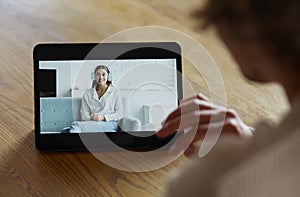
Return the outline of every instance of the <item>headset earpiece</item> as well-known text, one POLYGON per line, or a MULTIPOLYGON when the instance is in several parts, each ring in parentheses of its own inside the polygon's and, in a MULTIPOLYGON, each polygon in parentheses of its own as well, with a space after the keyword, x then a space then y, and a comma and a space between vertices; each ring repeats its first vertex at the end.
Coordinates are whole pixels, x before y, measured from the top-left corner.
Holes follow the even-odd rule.
POLYGON ((91 74, 91 80, 96 80, 95 73, 93 71, 91 74))
POLYGON ((107 80, 109 81, 112 81, 112 75, 110 71, 108 74, 107 80))

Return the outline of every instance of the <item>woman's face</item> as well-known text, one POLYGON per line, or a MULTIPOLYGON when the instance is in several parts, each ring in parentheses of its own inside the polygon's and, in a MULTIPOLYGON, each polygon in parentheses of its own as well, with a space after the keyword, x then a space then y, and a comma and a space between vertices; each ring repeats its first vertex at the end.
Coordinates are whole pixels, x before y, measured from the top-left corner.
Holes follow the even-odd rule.
POLYGON ((108 74, 106 70, 102 69, 98 69, 98 71, 97 69, 95 73, 96 77, 96 80, 98 85, 106 85, 107 83, 108 74))

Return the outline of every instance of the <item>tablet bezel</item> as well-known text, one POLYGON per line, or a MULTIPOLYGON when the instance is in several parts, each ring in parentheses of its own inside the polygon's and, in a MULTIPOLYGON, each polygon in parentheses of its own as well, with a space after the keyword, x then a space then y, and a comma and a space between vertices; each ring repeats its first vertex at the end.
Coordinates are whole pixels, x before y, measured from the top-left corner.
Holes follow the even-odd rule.
MULTIPOLYGON (((50 61, 73 60, 100 60, 123 59, 151 59, 176 58, 177 79, 178 101, 183 98, 182 87, 182 80, 181 76, 182 72, 182 67, 181 48, 179 44, 175 42, 148 42, 144 43, 49 43, 39 44, 35 46, 33 51, 34 71, 34 100, 35 122, 35 140, 36 148, 40 150, 61 150, 65 151, 76 150, 87 150, 78 133, 41 134, 40 127, 40 100, 39 89, 40 91, 38 74, 39 66, 39 61, 50 61), (89 52, 97 46, 97 53, 91 53, 89 52), (122 54, 120 55, 116 57, 116 54, 122 54)), ((110 150, 113 148, 110 143, 106 143, 107 137, 117 145, 122 148, 129 150, 139 151, 142 150, 154 150, 162 147, 172 140, 175 134, 163 139, 157 138, 154 131, 140 131, 143 132, 147 132, 147 137, 139 137, 130 134, 131 132, 96 133, 89 133, 83 134, 95 142, 91 149, 98 150, 110 150), (149 136, 150 132, 153 134, 149 136)))

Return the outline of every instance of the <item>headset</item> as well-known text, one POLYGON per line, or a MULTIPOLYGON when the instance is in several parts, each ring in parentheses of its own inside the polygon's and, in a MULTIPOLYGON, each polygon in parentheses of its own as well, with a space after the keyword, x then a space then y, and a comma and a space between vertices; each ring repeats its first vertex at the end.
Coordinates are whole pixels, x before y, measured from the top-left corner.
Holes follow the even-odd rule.
POLYGON ((107 66, 102 65, 98 65, 91 73, 91 79, 93 84, 92 87, 93 87, 97 84, 96 79, 95 71, 99 69, 101 69, 101 67, 106 70, 107 70, 108 76, 107 75, 107 80, 111 85, 112 83, 112 74, 107 66))

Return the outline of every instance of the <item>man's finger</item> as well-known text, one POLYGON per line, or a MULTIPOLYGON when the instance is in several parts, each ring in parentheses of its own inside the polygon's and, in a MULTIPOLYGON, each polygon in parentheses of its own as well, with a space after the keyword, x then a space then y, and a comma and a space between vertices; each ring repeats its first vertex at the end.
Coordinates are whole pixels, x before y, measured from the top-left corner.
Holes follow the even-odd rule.
POLYGON ((199 93, 195 95, 194 95, 180 101, 180 104, 183 104, 192 100, 197 99, 198 99, 209 102, 209 100, 204 94, 200 93, 199 93))
POLYGON ((191 127, 199 127, 204 124, 206 125, 207 124, 211 122, 217 122, 224 121, 226 117, 228 112, 227 111, 215 110, 196 110, 180 116, 175 118, 168 121, 163 125, 162 129, 158 131, 158 137, 165 137, 170 135, 176 132, 176 130, 182 130, 191 127))
POLYGON ((219 133, 223 135, 228 134, 234 134, 239 135, 239 131, 237 126, 234 121, 231 120, 234 120, 230 118, 223 122, 214 122, 207 124, 202 125, 196 128, 192 128, 185 134, 178 139, 171 148, 170 151, 171 154, 175 155, 181 152, 182 151, 184 151, 187 156, 189 156, 193 154, 195 150, 194 147, 195 149, 194 143, 199 142, 197 141, 203 140, 208 131, 213 131, 214 135, 219 132, 219 133))
POLYGON ((198 110, 213 109, 214 107, 212 104, 202 100, 197 99, 195 100, 190 100, 181 105, 168 115, 166 119, 162 122, 165 123, 169 122, 168 121, 176 118, 181 116, 181 114, 183 114, 198 110))

